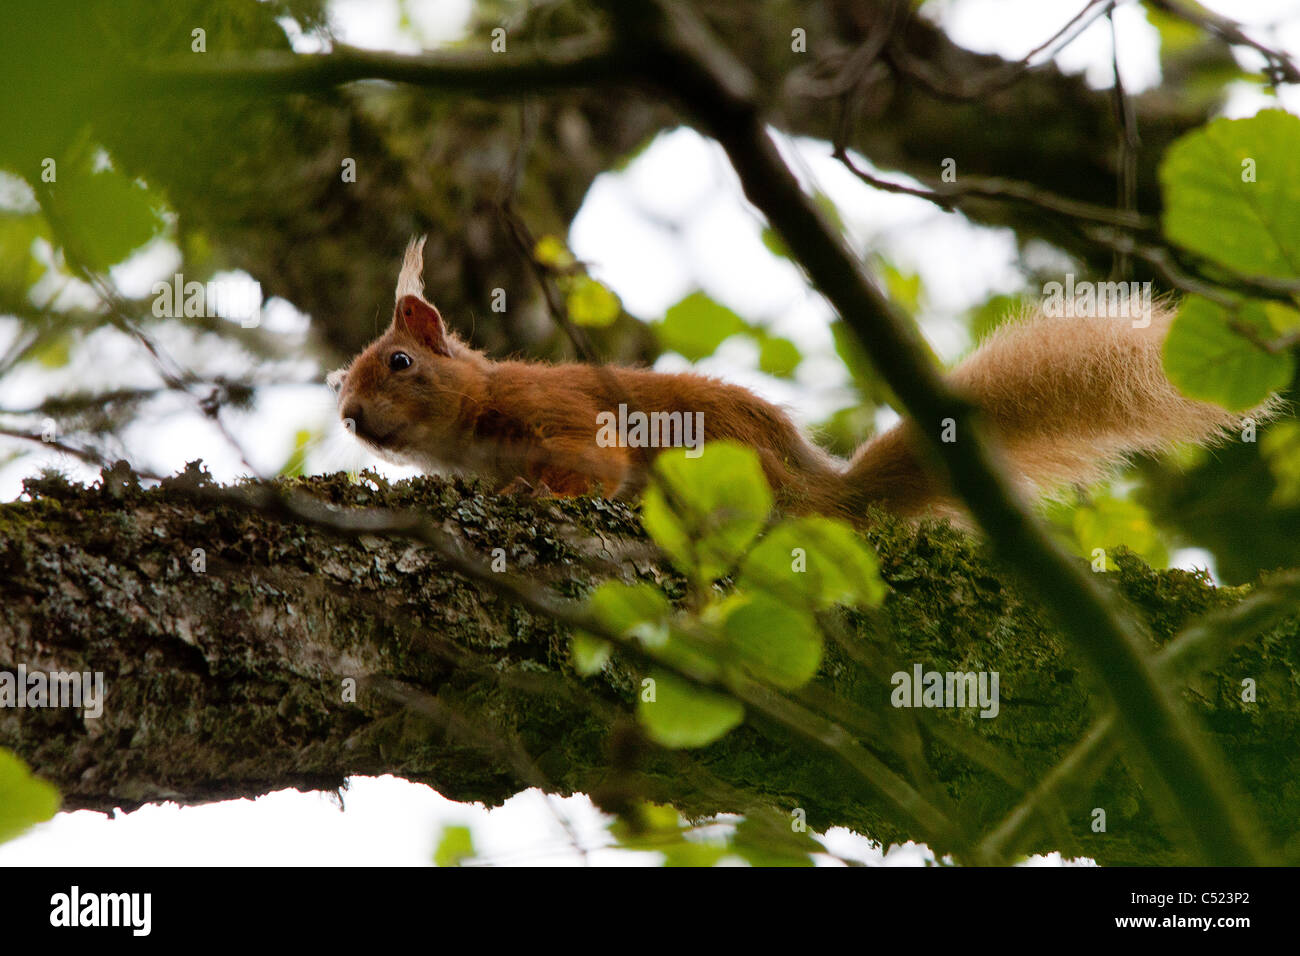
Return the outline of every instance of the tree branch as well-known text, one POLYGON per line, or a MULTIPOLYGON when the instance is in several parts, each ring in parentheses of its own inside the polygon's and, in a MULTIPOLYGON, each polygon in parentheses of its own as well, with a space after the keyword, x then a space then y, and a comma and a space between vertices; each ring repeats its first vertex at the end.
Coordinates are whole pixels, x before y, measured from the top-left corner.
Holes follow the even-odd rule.
MULTIPOLYGON (((886 797, 852 766, 884 765, 895 782, 909 771, 898 750, 888 674, 922 663, 940 671, 990 668, 1002 672, 1002 711, 995 721, 938 711, 921 715, 919 744, 934 787, 960 812, 963 831, 990 830, 1023 800, 1023 787, 981 767, 971 736, 1040 779, 1099 716, 1068 645, 1043 625, 1041 610, 998 581, 966 536, 939 526, 916 531, 881 516, 871 533, 891 595, 871 614, 836 612, 855 651, 875 658, 870 668, 831 644, 813 690, 856 713, 852 737, 830 736, 838 754, 810 745, 804 730, 827 731, 825 719, 806 723, 814 704, 773 700, 754 688, 747 722, 702 751, 665 751, 647 744, 631 716, 645 667, 621 654, 594 678, 575 677, 567 656, 572 627, 590 625, 570 601, 611 574, 680 594, 681 581, 648 553, 636 516, 621 504, 595 500, 535 501, 485 496, 464 482, 353 483, 340 475, 223 490, 188 474, 145 492, 120 473, 89 490, 48 478, 28 483, 28 500, 0 506, 0 670, 101 671, 107 684, 103 717, 88 719, 70 709, 0 707, 0 739, 64 792, 66 807, 108 810, 168 799, 186 804, 256 795, 281 788, 336 789, 351 775, 394 774, 433 786, 449 799, 497 804, 530 785, 561 794, 584 792, 611 811, 639 798, 672 803, 688 815, 804 810, 813 829, 844 825, 888 844, 925 834, 936 854, 963 853, 964 840, 933 817, 911 786, 886 797), (388 534, 399 516, 412 512, 466 560, 388 534), (275 496, 305 493, 329 504, 311 506, 345 533, 276 512, 275 496), (528 605, 500 584, 523 572, 540 603, 528 605), (484 572, 480 557, 499 547, 506 553, 507 573, 484 572), (345 678, 358 682, 355 703, 343 697, 345 678), (268 510, 249 510, 260 487, 268 510), (203 548, 205 567, 195 570, 195 548, 203 548)), ((1300 666, 1299 620, 1294 616, 1235 651, 1219 676, 1199 678, 1190 701, 1214 730, 1261 807, 1261 819, 1279 845, 1293 833, 1300 795, 1276 791, 1277 776, 1300 774, 1300 707, 1276 680, 1300 666), (1261 704, 1253 717, 1232 692, 1237 673, 1260 675, 1261 704)), ((1118 762, 1091 784, 1060 788, 1060 834, 1029 812, 1014 841, 1022 852, 1064 851, 1111 863, 1186 862, 1187 849, 1169 838, 1148 793, 1118 762), (1091 832, 1091 810, 1111 807, 1110 833, 1091 832)), ((1238 598, 1184 572, 1153 572, 1122 553, 1109 580, 1163 639, 1208 611, 1231 606, 1238 598)))
POLYGON ((512 96, 544 90, 599 86, 625 77, 627 69, 605 38, 581 38, 555 41, 522 54, 465 52, 406 54, 366 50, 341 45, 324 54, 301 54, 275 51, 205 56, 183 55, 149 63, 136 69, 133 81, 154 94, 245 91, 274 92, 317 92, 357 80, 384 80, 452 92, 466 92, 481 96, 512 96))

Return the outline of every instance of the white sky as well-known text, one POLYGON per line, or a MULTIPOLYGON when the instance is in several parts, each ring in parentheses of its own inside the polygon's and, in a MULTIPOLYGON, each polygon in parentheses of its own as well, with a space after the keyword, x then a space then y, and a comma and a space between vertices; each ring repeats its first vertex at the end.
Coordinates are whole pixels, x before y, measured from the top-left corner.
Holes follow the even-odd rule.
MULTIPOLYGON (((803 423, 815 422, 852 401, 843 369, 832 349, 826 304, 809 291, 792 265, 769 254, 759 239, 762 222, 746 204, 719 147, 684 129, 662 134, 626 171, 599 176, 571 229, 571 247, 621 298, 631 313, 653 319, 697 285, 737 311, 796 341, 807 357, 794 384, 756 373, 753 345, 730 341, 700 366, 783 404, 803 423)), ((284 792, 197 808, 151 807, 112 819, 89 812, 67 813, 0 848, 0 864, 426 864, 439 827, 451 824, 472 825, 478 849, 498 863, 579 863, 556 816, 561 813, 589 850, 601 844, 600 815, 583 796, 561 801, 528 791, 494 811, 448 802, 426 787, 387 777, 353 780, 341 811, 328 795, 284 792)), ((785 144, 802 176, 833 199, 859 249, 881 251, 898 267, 920 273, 928 294, 921 319, 940 356, 953 359, 969 344, 956 316, 992 293, 1020 288, 1012 234, 971 225, 920 200, 872 191, 831 159, 824 143, 785 144)), ((299 429, 326 430, 307 459, 309 472, 357 468, 364 464, 397 476, 409 473, 369 458, 338 427, 332 398, 322 386, 292 385, 267 389, 252 412, 229 420, 257 470, 273 473, 287 459, 299 429)), ((935 0, 950 35, 967 47, 1019 58, 1048 37, 1083 5, 1079 0, 935 0)), ((212 426, 173 396, 123 437, 133 459, 158 472, 173 472, 200 456, 219 480, 230 481, 247 470, 212 426)), ((365 47, 413 51, 458 37, 471 0, 415 0, 405 5, 418 36, 400 33, 397 0, 334 0, 332 10, 343 41, 365 47)), ((25 407, 82 382, 104 387, 157 384, 156 376, 127 340, 105 330, 75 349, 71 366, 57 373, 33 372, 7 379, 3 406, 25 407)), ((1159 82, 1158 38, 1134 3, 1118 10, 1121 71, 1134 93, 1159 82)), ((1290 18, 1265 40, 1300 53, 1298 0, 1217 0, 1205 5, 1251 25, 1290 18)), ((1064 69, 1084 72, 1095 86, 1110 84, 1110 34, 1103 19, 1057 57, 1064 69)), ((154 280, 171 275, 179 262, 174 246, 159 239, 112 273, 127 294, 145 294, 154 280)), ((94 471, 41 448, 7 462, 0 446, 0 501, 18 497, 23 479, 50 463, 86 481, 94 471)), ((167 348, 212 372, 245 370, 238 349, 222 353, 179 326, 161 333, 167 348)), ((906 866, 925 862, 927 850, 909 846, 884 855, 848 831, 831 831, 826 842, 844 856, 906 866)), ((309 320, 279 300, 268 303, 264 326, 296 342, 309 320)), ((1226 112, 1248 116, 1274 101, 1241 83, 1226 112)), ((309 380, 319 371, 306 361, 266 372, 281 380, 309 380)), ((590 862, 636 864, 647 859, 595 851, 590 862)), ((1189 550, 1179 563, 1205 565, 1208 554, 1189 550)), ((13 183, 0 180, 0 204, 12 204, 13 183)), ((1290 90, 1283 104, 1300 113, 1300 91, 1290 90)), ((685 367, 680 357, 665 356, 660 368, 685 367)), ((0 350, 14 330, 0 319, 0 350)))

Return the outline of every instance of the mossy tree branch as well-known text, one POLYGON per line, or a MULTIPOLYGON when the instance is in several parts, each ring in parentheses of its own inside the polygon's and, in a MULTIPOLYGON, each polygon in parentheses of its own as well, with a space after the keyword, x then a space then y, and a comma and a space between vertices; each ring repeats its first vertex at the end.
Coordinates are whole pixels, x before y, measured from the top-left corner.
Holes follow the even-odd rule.
MULTIPOLYGON (((583 680, 568 665, 568 629, 461 574, 429 548, 386 537, 345 538, 197 493, 192 475, 149 492, 110 478, 92 490, 45 479, 28 485, 34 500, 0 506, 0 669, 102 670, 108 683, 104 715, 90 721, 69 710, 0 709, 0 738, 64 791, 67 808, 129 808, 158 800, 198 803, 285 789, 335 789, 350 775, 391 773, 429 784, 451 799, 498 803, 530 785, 556 793, 586 792, 610 810, 641 796, 672 803, 689 814, 805 809, 812 827, 847 826, 887 843, 915 838, 916 823, 836 757, 756 710, 744 726, 702 751, 667 752, 646 743, 631 715, 641 673, 625 661, 583 680), (356 703, 343 700, 343 680, 359 682, 356 703), (206 571, 192 571, 194 548, 204 549, 206 571)), ((963 832, 990 832, 1022 802, 1028 783, 1046 776, 1098 717, 1093 686, 1039 607, 1002 583, 967 537, 941 527, 907 528, 882 517, 871 536, 891 590, 882 608, 867 614, 836 612, 847 645, 833 644, 808 700, 854 717, 855 741, 902 778, 913 779, 897 740, 916 732, 928 772, 919 791, 956 810, 963 832), (964 712, 900 712, 889 705, 891 672, 943 669, 1000 671, 1003 709, 995 720, 964 712), (977 737, 1010 762, 992 773, 966 742, 977 737)), ((505 548, 509 572, 522 572, 560 603, 608 576, 647 581, 680 599, 684 583, 656 558, 626 507, 598 500, 537 502, 481 496, 474 487, 431 480, 371 489, 335 476, 293 484, 336 504, 422 510, 474 556, 505 548)), ((1300 810, 1300 792, 1276 784, 1300 772, 1297 619, 1271 620, 1212 674, 1196 673, 1186 696, 1261 807, 1263 827, 1284 847, 1300 810), (1244 704, 1237 690, 1242 676, 1258 678, 1260 704, 1244 704)), ((1113 863, 1174 862, 1189 852, 1123 764, 1107 758, 1058 788, 1057 809, 1032 811, 999 849, 1009 853, 1059 849, 1113 863), (1094 808, 1107 809, 1108 832, 1091 832, 1094 808)), ((1111 587, 1161 644, 1205 612, 1233 607, 1240 597, 1184 572, 1156 572, 1123 557, 1111 587)), ((939 839, 935 852, 963 852, 939 839)))

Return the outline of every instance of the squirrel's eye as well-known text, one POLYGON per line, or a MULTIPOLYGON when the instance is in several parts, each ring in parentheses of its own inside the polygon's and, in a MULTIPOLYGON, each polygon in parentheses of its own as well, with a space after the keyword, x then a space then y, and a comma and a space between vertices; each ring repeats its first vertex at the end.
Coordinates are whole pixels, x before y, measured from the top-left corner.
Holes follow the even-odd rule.
POLYGON ((395 372, 401 371, 410 367, 414 362, 407 353, 399 351, 393 353, 389 359, 389 369, 395 372))

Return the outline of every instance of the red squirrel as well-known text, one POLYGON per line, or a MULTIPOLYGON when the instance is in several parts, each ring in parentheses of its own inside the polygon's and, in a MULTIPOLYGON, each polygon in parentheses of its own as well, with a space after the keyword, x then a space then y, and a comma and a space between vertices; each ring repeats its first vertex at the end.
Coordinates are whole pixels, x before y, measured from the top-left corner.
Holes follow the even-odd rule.
MULTIPOLYGON (((432 470, 477 474, 503 493, 530 490, 539 494, 633 497, 643 488, 658 447, 597 441, 602 426, 621 406, 645 412, 678 413, 703 423, 704 441, 732 440, 755 450, 782 511, 837 516, 859 525, 873 503, 906 517, 959 512, 937 479, 922 464, 916 423, 905 421, 867 442, 846 462, 809 442, 781 409, 738 386, 700 375, 620 367, 493 360, 459 340, 423 293, 423 237, 408 245, 398 281, 392 325, 345 368, 331 374, 342 417, 361 441, 385 459, 432 470)), ((1002 325, 949 374, 950 383, 976 406, 1023 487, 1040 492, 1097 478, 1129 455, 1162 450, 1178 442, 1208 443, 1241 426, 1247 416, 1267 417, 1273 405, 1240 415, 1182 396, 1163 374, 1160 349, 1173 313, 1156 306, 1146 327, 1116 318, 1049 318, 1040 313, 1002 325)))

